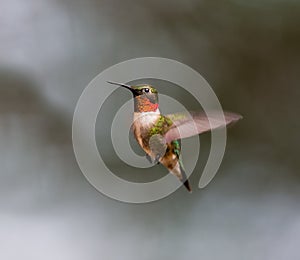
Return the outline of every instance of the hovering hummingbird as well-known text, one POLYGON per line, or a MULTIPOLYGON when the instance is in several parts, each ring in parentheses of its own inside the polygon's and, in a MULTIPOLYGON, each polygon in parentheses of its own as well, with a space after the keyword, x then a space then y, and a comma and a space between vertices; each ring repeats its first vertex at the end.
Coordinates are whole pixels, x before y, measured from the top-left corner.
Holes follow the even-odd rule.
POLYGON ((209 117, 203 112, 185 112, 166 115, 162 115, 159 109, 158 92, 153 86, 146 84, 134 86, 108 81, 108 83, 120 86, 126 88, 132 92, 134 99, 134 112, 133 123, 131 128, 138 143, 146 154, 146 158, 152 163, 156 164, 160 163, 164 166, 183 183, 190 193, 192 190, 183 166, 181 152, 181 144, 180 139, 203 133, 235 122, 242 118, 239 114, 224 112, 224 121, 218 118, 219 113, 215 113, 215 117, 209 117))

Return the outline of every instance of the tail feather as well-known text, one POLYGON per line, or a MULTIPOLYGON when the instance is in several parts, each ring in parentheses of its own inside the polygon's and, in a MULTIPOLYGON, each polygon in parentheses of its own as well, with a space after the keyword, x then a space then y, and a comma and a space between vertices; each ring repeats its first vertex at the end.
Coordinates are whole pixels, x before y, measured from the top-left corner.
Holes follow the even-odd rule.
POLYGON ((182 164, 181 159, 179 162, 181 172, 182 178, 181 180, 183 184, 189 192, 192 192, 192 188, 191 187, 188 179, 182 164))
POLYGON ((185 182, 184 180, 184 183, 183 183, 186 188, 189 192, 193 192, 192 191, 188 178, 185 182))

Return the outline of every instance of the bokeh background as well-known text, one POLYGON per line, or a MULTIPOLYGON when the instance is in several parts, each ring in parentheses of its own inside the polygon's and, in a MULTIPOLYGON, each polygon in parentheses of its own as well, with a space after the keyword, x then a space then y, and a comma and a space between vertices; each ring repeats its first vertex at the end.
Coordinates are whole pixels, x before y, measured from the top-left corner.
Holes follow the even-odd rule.
MULTIPOLYGON (((56 0, 0 0, 0 259, 7 259, 263 259, 300 259, 300 227, 299 124, 300 12, 300 2, 295 0, 234 0, 222 1, 196 0, 180 1, 88 0, 84 1, 56 0), (241 113, 245 118, 229 131, 227 149, 223 163, 216 177, 204 190, 197 189, 201 167, 195 169, 191 179, 195 191, 189 195, 183 187, 163 200, 141 205, 125 204, 108 198, 95 190, 82 175, 73 154, 71 136, 72 115, 77 101, 88 82, 105 68, 124 60, 141 56, 159 56, 174 59, 189 65, 202 74, 214 89, 224 108, 241 113)), ((106 149, 102 134, 98 133, 98 144, 106 149)), ((108 112, 99 124, 105 124, 112 115, 108 112)), ((118 101, 125 92, 120 92, 114 99, 118 101)), ((179 88, 172 94, 181 96, 179 88)))

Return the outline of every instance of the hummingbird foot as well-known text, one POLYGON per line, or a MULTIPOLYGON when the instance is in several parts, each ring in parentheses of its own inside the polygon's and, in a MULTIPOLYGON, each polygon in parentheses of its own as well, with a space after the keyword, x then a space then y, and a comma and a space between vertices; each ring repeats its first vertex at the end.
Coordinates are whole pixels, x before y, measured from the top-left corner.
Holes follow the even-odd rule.
POLYGON ((153 162, 151 156, 147 154, 145 156, 148 161, 152 164, 152 163, 155 164, 160 164, 160 163, 158 160, 156 163, 155 159, 153 162))
POLYGON ((159 159, 162 157, 160 155, 156 155, 155 160, 154 158, 153 164, 159 164, 159 159))

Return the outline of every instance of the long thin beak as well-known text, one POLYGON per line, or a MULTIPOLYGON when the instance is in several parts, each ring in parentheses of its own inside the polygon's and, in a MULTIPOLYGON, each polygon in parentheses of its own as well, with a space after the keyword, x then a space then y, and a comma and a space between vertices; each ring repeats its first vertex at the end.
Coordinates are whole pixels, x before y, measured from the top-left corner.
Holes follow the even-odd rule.
POLYGON ((133 93, 133 88, 132 90, 131 86, 121 83, 114 82, 110 81, 107 81, 107 83, 120 86, 128 89, 132 91, 133 93))

